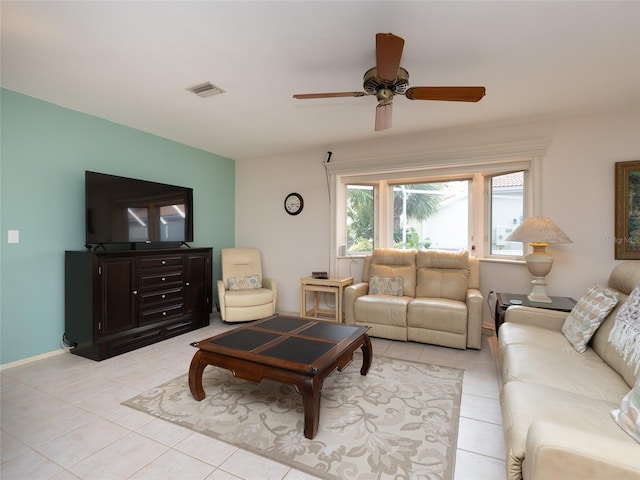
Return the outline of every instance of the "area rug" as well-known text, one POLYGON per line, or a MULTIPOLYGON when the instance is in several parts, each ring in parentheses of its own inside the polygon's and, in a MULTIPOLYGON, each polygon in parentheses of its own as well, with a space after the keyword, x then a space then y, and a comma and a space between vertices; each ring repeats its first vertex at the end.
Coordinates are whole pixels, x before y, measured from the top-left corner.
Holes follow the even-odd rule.
POLYGON ((200 402, 194 400, 190 392, 186 374, 128 400, 123 404, 271 459, 318 477, 331 480, 412 479, 449 480, 453 478, 463 375, 463 370, 378 356, 374 360, 367 376, 360 376, 361 357, 357 356, 343 372, 335 372, 325 380, 322 391, 318 433, 314 439, 305 439, 302 397, 290 386, 268 381, 257 384, 235 378, 228 370, 207 366, 202 377, 206 398, 200 402))

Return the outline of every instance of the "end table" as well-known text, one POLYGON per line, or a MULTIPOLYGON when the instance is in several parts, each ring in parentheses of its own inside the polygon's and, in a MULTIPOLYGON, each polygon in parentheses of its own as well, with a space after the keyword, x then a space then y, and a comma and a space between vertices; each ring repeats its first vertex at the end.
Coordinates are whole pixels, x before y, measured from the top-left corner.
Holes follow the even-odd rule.
POLYGON ((300 283, 300 317, 316 319, 319 318, 334 318, 337 323, 343 323, 343 311, 342 304, 344 287, 351 285, 354 281, 354 277, 342 277, 332 276, 326 279, 321 279, 310 277, 301 278, 300 283), (318 292, 332 293, 335 297, 335 310, 323 309, 319 308, 318 292), (307 311, 307 292, 313 292, 313 308, 307 311))
POLYGON ((507 308, 514 305, 518 305, 559 311, 570 312, 577 302, 572 297, 558 297, 550 296, 552 303, 531 302, 526 294, 500 293, 496 293, 496 301, 494 318, 495 322, 496 336, 500 325, 504 322, 507 308))

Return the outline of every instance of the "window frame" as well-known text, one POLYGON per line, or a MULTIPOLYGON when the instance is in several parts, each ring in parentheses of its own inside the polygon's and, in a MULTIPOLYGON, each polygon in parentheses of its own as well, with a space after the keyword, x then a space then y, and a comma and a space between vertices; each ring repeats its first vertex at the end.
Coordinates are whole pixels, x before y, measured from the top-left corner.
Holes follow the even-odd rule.
MULTIPOLYGON (((324 164, 329 178, 331 208, 330 213, 330 253, 333 271, 338 272, 340 246, 344 244, 345 208, 345 183, 389 181, 404 178, 426 178, 433 179, 458 175, 470 175, 479 179, 484 175, 525 169, 524 206, 524 218, 541 214, 541 176, 542 164, 551 141, 551 137, 534 137, 522 140, 507 142, 437 148, 443 144, 438 137, 432 137, 430 143, 432 150, 407 153, 382 153, 377 150, 362 154, 362 149, 341 154, 337 151, 332 162, 324 164)), ((487 217, 490 213, 485 197, 484 181, 473 181, 471 195, 484 200, 472 202, 470 218, 470 245, 475 244, 477 256, 484 260, 507 261, 523 261, 519 259, 494 258, 487 253, 487 217)), ((355 261, 356 256, 351 256, 351 261, 355 261)), ((378 237, 375 245, 380 246, 378 237)))
MULTIPOLYGON (((432 183, 462 180, 469 180, 468 250, 475 246, 476 256, 485 259, 521 261, 526 253, 526 246, 522 255, 504 255, 491 253, 491 178, 517 171, 523 171, 523 218, 527 217, 535 214, 534 202, 536 187, 534 183, 536 165, 535 158, 523 160, 519 159, 507 163, 503 162, 488 163, 477 167, 481 171, 455 172, 449 174, 441 170, 435 175, 425 175, 425 171, 374 173, 369 175, 361 173, 357 175, 335 175, 335 184, 339 199, 342 195, 344 199, 342 210, 337 203, 335 215, 336 252, 340 252, 340 246, 346 246, 346 195, 347 185, 363 185, 372 186, 374 190, 374 248, 393 248, 393 186, 414 183, 432 183)), ((355 258, 364 256, 369 252, 356 253, 347 255, 345 250, 344 257, 355 258)))
POLYGON ((523 219, 529 216, 527 206, 528 205, 527 198, 531 195, 529 186, 531 177, 530 173, 530 169, 519 169, 515 170, 502 172, 494 172, 490 174, 483 175, 483 186, 486 206, 484 222, 484 235, 485 241, 483 247, 483 257, 486 258, 512 260, 522 260, 526 252, 526 246, 523 245, 522 253, 515 255, 492 253, 493 227, 493 194, 492 179, 496 177, 522 171, 523 173, 523 201, 522 209, 523 219))

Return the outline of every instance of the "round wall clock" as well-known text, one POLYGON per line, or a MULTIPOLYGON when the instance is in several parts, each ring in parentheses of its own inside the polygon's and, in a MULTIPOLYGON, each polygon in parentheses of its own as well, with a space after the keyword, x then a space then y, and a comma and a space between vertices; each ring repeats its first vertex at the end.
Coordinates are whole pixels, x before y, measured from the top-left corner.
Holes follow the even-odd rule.
POLYGON ((301 195, 297 193, 290 193, 285 197, 284 206, 286 212, 291 215, 295 215, 299 214, 302 210, 304 205, 303 199, 301 195))

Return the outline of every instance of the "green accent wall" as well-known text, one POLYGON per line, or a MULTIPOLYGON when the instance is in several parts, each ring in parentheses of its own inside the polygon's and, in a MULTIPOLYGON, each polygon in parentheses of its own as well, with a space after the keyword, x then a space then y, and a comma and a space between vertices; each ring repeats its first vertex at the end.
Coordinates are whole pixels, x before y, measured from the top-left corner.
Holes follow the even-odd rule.
POLYGON ((214 247, 213 283, 220 277, 219 249, 235 245, 235 161, 102 119, 65 108, 5 89, 0 89, 0 311, 0 365, 9 363, 60 349, 64 326, 64 250, 85 250, 84 171, 89 170, 194 188, 194 241, 192 247, 214 247), (8 230, 19 230, 19 244, 8 244, 8 230))

